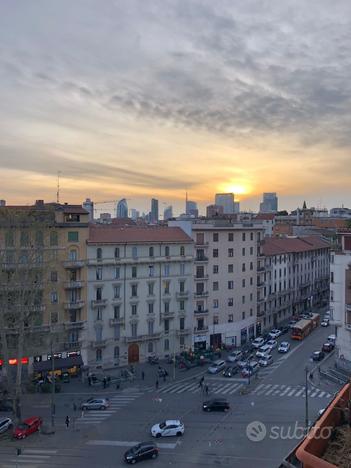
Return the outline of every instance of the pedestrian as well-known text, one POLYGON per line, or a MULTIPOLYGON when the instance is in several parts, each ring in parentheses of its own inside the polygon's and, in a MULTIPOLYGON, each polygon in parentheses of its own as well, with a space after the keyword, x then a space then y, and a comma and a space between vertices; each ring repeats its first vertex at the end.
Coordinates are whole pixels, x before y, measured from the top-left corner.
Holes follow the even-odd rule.
POLYGON ((163 382, 166 382, 166 375, 167 377, 166 371, 163 375, 163 382))
POLYGON ((209 388, 207 384, 205 386, 205 392, 208 397, 209 392, 209 388))
POLYGON ((92 384, 92 380, 90 374, 88 377, 88 385, 91 386, 92 384))
POLYGON ((141 377, 144 382, 145 376, 145 375, 144 371, 142 371, 141 376, 141 377))
POLYGON ((107 384, 107 380, 105 376, 103 379, 103 388, 106 389, 107 384))
POLYGON ((70 420, 69 416, 67 415, 65 420, 66 428, 68 429, 69 428, 70 420))
POLYGON ((73 411, 76 411, 77 410, 77 406, 75 402, 73 402, 73 411))
POLYGON ((159 382, 157 379, 155 383, 156 391, 159 387, 159 382))

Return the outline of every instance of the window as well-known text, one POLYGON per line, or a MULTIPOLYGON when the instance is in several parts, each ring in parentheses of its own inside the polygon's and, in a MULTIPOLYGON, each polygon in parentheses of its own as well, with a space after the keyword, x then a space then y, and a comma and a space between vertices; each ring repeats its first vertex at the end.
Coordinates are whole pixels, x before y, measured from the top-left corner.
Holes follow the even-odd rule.
POLYGON ((185 273, 185 263, 181 263, 180 266, 180 275, 184 275, 185 273))
POLYGON ((254 236, 253 232, 250 232, 250 240, 253 241, 254 240, 254 236))
POLYGON ((245 311, 243 311, 242 314, 242 320, 245 320, 245 311))
POLYGON ((228 317, 228 322, 231 323, 234 321, 233 318, 233 314, 229 314, 228 317))
POLYGON ((242 250, 242 256, 245 256, 245 247, 243 247, 242 250))
POLYGON ((330 273, 330 282, 333 283, 334 283, 334 273, 332 270, 330 273))
POLYGON ((115 259, 120 258, 120 250, 117 246, 114 250, 114 257, 117 258, 115 259))
POLYGON ((213 249, 213 257, 216 258, 218 257, 218 249, 213 249))
POLYGON ((120 317, 120 306, 118 305, 116 306, 114 306, 114 319, 119 319, 120 317))
POLYGON ((185 326, 185 321, 184 317, 183 317, 179 319, 179 328, 180 330, 184 330, 185 326))
POLYGON ((219 266, 217 265, 213 265, 213 274, 218 274, 219 270, 219 266))
POLYGON ((164 264, 164 276, 169 276, 170 274, 170 264, 164 264))
POLYGON ((213 308, 218 308, 219 307, 219 303, 218 299, 214 299, 213 302, 213 308))
POLYGON ((114 274, 115 279, 119 279, 120 277, 120 267, 116 267, 115 270, 115 276, 114 274))
POLYGON ((137 323, 132 323, 131 326, 131 334, 133 338, 136 338, 137 336, 137 323))
POLYGON ((185 248, 186 247, 182 246, 180 248, 180 256, 185 256, 185 248))
POLYGON ((169 345, 169 339, 165 339, 164 342, 164 349, 165 351, 169 351, 170 346, 169 345))
POLYGON ((234 249, 233 248, 229 248, 228 251, 228 257, 233 257, 234 255, 234 249))
POLYGON ((68 242, 78 242, 79 240, 79 233, 76 231, 69 231, 68 234, 68 242))
POLYGON ((213 282, 213 290, 216 291, 219 289, 219 283, 217 282, 213 282))
POLYGON ((29 246, 30 241, 29 234, 27 231, 22 231, 20 235, 20 243, 21 247, 24 247, 29 246))
POLYGON ((119 359, 120 351, 119 346, 115 346, 114 349, 114 359, 119 359))
POLYGON ((245 302, 245 296, 242 296, 242 304, 246 303, 245 302))
POLYGON ((136 259, 138 255, 137 247, 135 246, 133 246, 132 249, 132 258, 136 259))
POLYGON ((99 266, 96 270, 96 280, 102 280, 102 268, 100 267, 99 266))
POLYGON ((184 311, 185 309, 185 301, 183 300, 182 299, 179 303, 179 307, 180 311, 184 311))
POLYGON ((132 266, 132 278, 136 278, 137 276, 137 268, 136 266, 132 266))
POLYGON ((50 246, 58 246, 58 233, 55 231, 51 231, 50 234, 50 246))
POLYGON ((253 255, 253 247, 250 247, 250 255, 253 255))
POLYGON ((113 288, 114 294, 114 298, 116 299, 120 298, 120 285, 115 285, 113 288))
POLYGON ((51 323, 58 323, 58 312, 56 311, 52 311, 51 314, 51 323))
POLYGON ((244 262, 242 265, 242 272, 245 272, 246 270, 246 265, 244 262))
POLYGON ((14 232, 12 231, 7 231, 5 235, 5 243, 6 247, 13 247, 14 245, 14 232))
POLYGON ((98 301, 102 300, 102 288, 100 287, 98 288, 96 288, 96 300, 98 301))
POLYGON ((169 333, 169 319, 166 319, 164 322, 164 331, 165 333, 169 333))
POLYGON ((138 285, 136 284, 132 284, 131 287, 131 296, 133 297, 137 297, 137 291, 138 285))
POLYGON ((78 253, 76 249, 73 249, 69 251, 69 260, 72 261, 76 261, 78 258, 78 253))
POLYGON ((52 291, 51 294, 51 303, 58 303, 58 295, 56 291, 52 291))
POLYGON ((170 294, 170 281, 164 281, 164 294, 170 294))
POLYGON ((185 281, 180 281, 179 284, 179 291, 180 293, 184 293, 185 291, 185 281))
POLYGON ((217 325, 219 323, 219 319, 218 316, 213 316, 213 325, 217 325))
POLYGON ((102 258, 102 250, 101 248, 97 248, 96 255, 97 260, 101 260, 102 258))
POLYGON ((253 301, 253 295, 254 294, 250 293, 250 301, 253 301))
POLYGON ((243 288, 246 287, 246 280, 244 279, 242 279, 242 286, 243 288))
POLYGON ((234 302, 233 298, 228 298, 228 306, 231 307, 233 306, 234 302))
POLYGON ((235 266, 232 264, 228 264, 228 273, 233 273, 234 269, 233 267, 235 266))
POLYGON ((234 239, 234 234, 232 233, 228 233, 228 241, 232 242, 234 239))
POLYGON ((228 289, 234 289, 234 281, 230 280, 229 282, 228 280, 228 289))
POLYGON ((166 302, 164 302, 164 312, 165 314, 169 313, 170 307, 170 302, 168 301, 166 302))
POLYGON ((149 297, 150 295, 154 295, 154 283, 148 283, 148 293, 149 297))
POLYGON ((169 246, 166 246, 165 249, 165 256, 168 257, 169 257, 170 253, 170 249, 169 246))
POLYGON ((137 315, 137 304, 132 304, 131 307, 131 314, 133 315, 137 315))
POLYGON ((99 362, 102 360, 102 349, 98 348, 97 350, 96 348, 96 361, 99 362))
POLYGON ((56 271, 51 271, 50 278, 52 283, 53 282, 57 282, 58 280, 58 272, 56 271))
POLYGON ((253 268, 253 262, 250 262, 250 269, 252 272, 253 268))
POLYGON ((213 242, 218 242, 219 235, 217 234, 219 233, 213 233, 213 242))
POLYGON ((250 277, 250 285, 253 285, 253 277, 250 277))
POLYGON ((102 308, 100 307, 98 307, 96 313, 96 319, 97 321, 101 321, 102 319, 102 308))
POLYGON ((154 343, 150 342, 148 344, 148 353, 153 353, 153 348, 154 350, 153 345, 153 344, 154 343))
POLYGON ((153 277, 154 275, 154 265, 149 265, 148 269, 149 273, 149 277, 153 277))
POLYGON ((148 323, 148 335, 153 335, 154 333, 154 322, 153 320, 149 320, 148 323))
POLYGON ((246 233, 242 233, 242 241, 246 241, 246 233))
POLYGON ((254 309, 250 308, 250 315, 252 318, 253 314, 253 310, 254 309))
POLYGON ((152 302, 150 303, 148 303, 148 313, 150 314, 154 313, 154 303, 152 302))
POLYGON ((149 257, 153 257, 154 255, 154 247, 149 247, 149 257))

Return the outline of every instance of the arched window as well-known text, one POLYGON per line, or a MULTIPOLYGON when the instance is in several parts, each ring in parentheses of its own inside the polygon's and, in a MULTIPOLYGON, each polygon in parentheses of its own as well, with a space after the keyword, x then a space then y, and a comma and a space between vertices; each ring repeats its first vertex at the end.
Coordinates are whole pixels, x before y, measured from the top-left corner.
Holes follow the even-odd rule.
POLYGON ((97 260, 101 260, 102 258, 102 250, 101 248, 97 248, 96 254, 97 260))
POLYGON ((169 246, 166 246, 165 249, 165 255, 167 258, 170 254, 170 251, 169 246))
POLYGON ((120 249, 117 247, 116 247, 114 252, 114 256, 115 258, 119 258, 120 256, 120 249))
POLYGON ((96 361, 101 361, 102 359, 102 349, 98 348, 97 350, 96 348, 96 361))
POLYGON ((132 256, 133 258, 137 258, 137 247, 135 246, 133 247, 132 248, 132 256))
POLYGON ((164 350, 167 351, 169 350, 169 339, 165 339, 164 342, 164 350))
POLYGON ((150 342, 148 344, 148 352, 151 353, 153 352, 153 344, 154 343, 150 342))
POLYGON ((180 248, 180 255, 183 256, 185 255, 185 248, 186 247, 182 246, 180 248))
POLYGON ((78 259, 78 253, 77 249, 71 249, 69 252, 69 259, 70 261, 74 261, 78 259))
POLYGON ((154 256, 154 248, 153 247, 149 247, 149 256, 152 257, 154 256))
POLYGON ((119 346, 115 346, 114 349, 114 357, 115 359, 119 359, 120 351, 119 346))

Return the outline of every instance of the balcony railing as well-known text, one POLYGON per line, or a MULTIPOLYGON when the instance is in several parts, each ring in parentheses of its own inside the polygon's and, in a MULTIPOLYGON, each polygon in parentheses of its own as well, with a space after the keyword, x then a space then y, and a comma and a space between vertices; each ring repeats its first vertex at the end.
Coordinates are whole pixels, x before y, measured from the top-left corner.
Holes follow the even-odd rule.
POLYGON ((68 282, 64 282, 64 288, 67 289, 76 289, 84 287, 81 281, 66 281, 68 282))
POLYGON ((184 328, 186 329, 182 329, 176 330, 176 335, 179 336, 183 336, 191 334, 191 329, 189 328, 184 328))
POLYGON ((265 266, 258 266, 257 268, 257 272, 261 272, 265 271, 265 266))
POLYGON ((79 341, 69 341, 64 343, 64 346, 65 350, 79 350, 81 346, 81 341, 77 340, 79 341))
POLYGON ((187 298, 189 294, 189 291, 184 291, 182 292, 176 292, 176 298, 179 299, 187 298))
POLYGON ((64 322, 64 327, 67 331, 68 330, 80 329, 84 327, 84 321, 78 321, 72 322, 68 321, 70 322, 64 322))
POLYGON ((194 275, 194 280, 197 281, 206 280, 210 277, 209 276, 208 274, 203 274, 202 276, 200 275, 194 275))
POLYGON ((125 323, 125 321, 124 317, 119 317, 121 318, 111 318, 109 321, 110 326, 112 326, 121 325, 125 323))
POLYGON ((103 340, 95 341, 91 341, 91 347, 95 348, 94 349, 98 348, 102 348, 106 347, 107 343, 107 340, 105 339, 103 340))
POLYGON ((210 244, 208 242, 202 241, 195 241, 195 247, 198 248, 206 247, 210 244))
POLYGON ((204 291, 200 292, 196 291, 194 294, 194 297, 197 298, 203 298, 208 296, 209 295, 208 291, 204 291))
POLYGON ((209 327, 208 326, 204 326, 202 327, 194 327, 194 333, 196 334, 200 334, 207 333, 209 329, 209 327))
POLYGON ((164 319, 173 318, 175 316, 175 312, 173 311, 168 311, 170 312, 165 312, 161 313, 161 318, 164 319))
POLYGON ((63 264, 64 268, 71 269, 76 269, 83 268, 85 264, 85 261, 83 260, 70 260, 63 262, 63 264))
POLYGON ((208 257, 204 256, 198 256, 200 257, 195 257, 194 262, 197 263, 208 262, 208 257))
POLYGON ((158 339, 161 337, 161 332, 157 332, 159 333, 155 333, 148 335, 141 335, 133 337, 134 336, 129 337, 125 337, 124 340, 127 343, 140 342, 153 340, 158 339))
POLYGON ((199 310, 194 310, 194 314, 197 315, 205 315, 209 313, 209 310, 207 309, 203 309, 199 310))
POLYGON ((105 307, 107 304, 107 299, 102 299, 96 300, 98 299, 91 301, 91 306, 92 308, 101 307, 105 307))
POLYGON ((74 310, 81 309, 85 304, 85 302, 81 300, 77 301, 71 302, 65 302, 64 304, 64 308, 67 310, 74 310))

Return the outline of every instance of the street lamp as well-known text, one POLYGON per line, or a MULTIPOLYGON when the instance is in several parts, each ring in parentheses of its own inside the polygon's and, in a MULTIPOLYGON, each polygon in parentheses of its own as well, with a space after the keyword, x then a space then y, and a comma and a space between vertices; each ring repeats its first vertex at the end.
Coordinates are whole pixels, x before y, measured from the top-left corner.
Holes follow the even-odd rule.
POLYGON ((308 376, 309 370, 307 365, 305 368, 305 434, 307 435, 309 429, 309 425, 308 406, 308 376))

